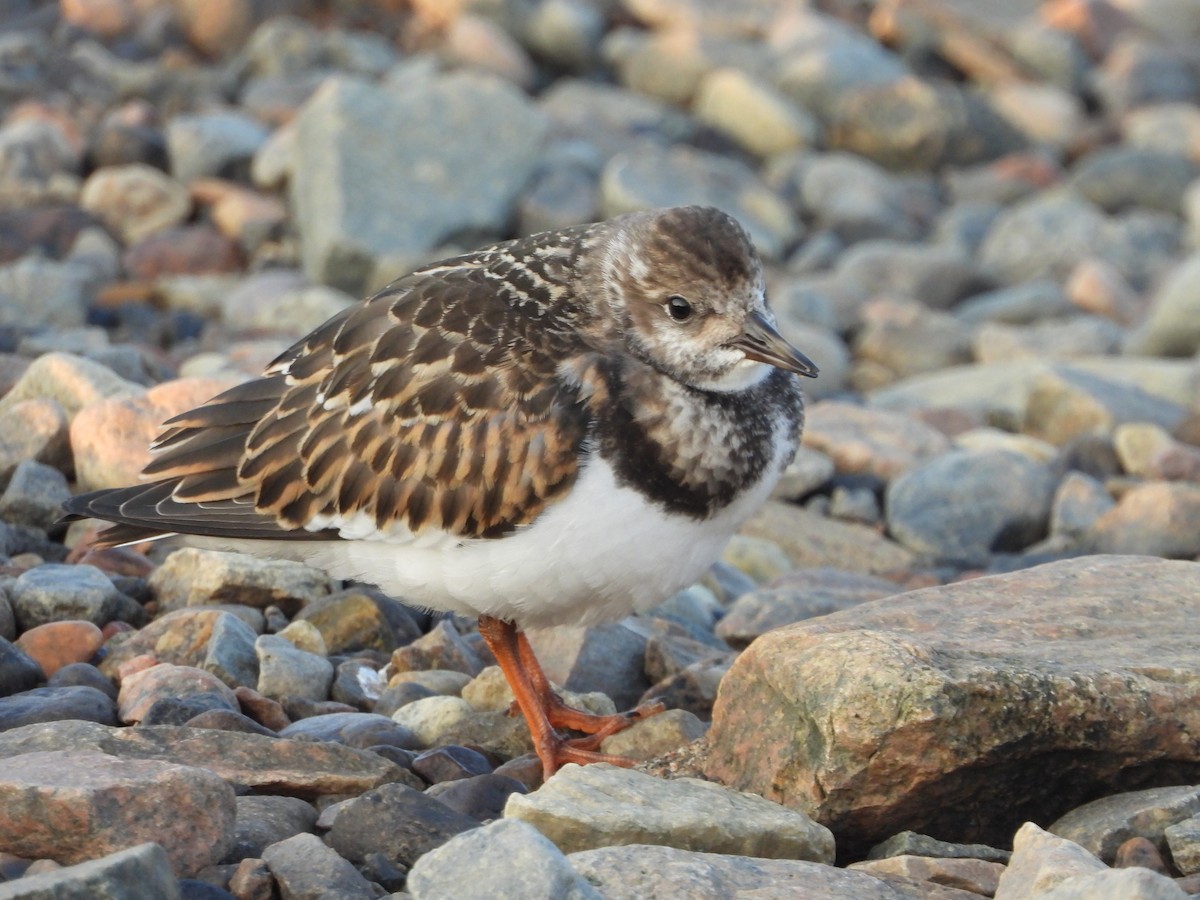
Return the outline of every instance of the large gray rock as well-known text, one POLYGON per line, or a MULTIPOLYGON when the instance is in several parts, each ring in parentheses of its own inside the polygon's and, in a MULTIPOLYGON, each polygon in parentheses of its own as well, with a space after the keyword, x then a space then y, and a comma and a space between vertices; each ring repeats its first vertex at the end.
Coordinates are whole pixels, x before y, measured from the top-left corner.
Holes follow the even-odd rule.
POLYGON ((438 848, 423 855, 414 866, 407 879, 406 890, 417 900, 432 900, 452 896, 466 900, 489 900, 496 897, 516 897, 539 900, 600 900, 601 895, 575 871, 561 851, 535 828, 521 821, 499 820, 487 826, 460 834, 438 848))
POLYGON ((500 233, 511 217, 517 197, 534 170, 546 126, 544 116, 511 85, 477 74, 462 72, 402 83, 390 90, 347 79, 330 80, 312 98, 299 115, 291 195, 302 230, 302 252, 306 271, 314 278, 356 293, 379 256, 396 253, 419 257, 461 232, 500 233))
POLYGON ((1023 571, 906 593, 766 634, 744 651, 725 678, 715 706, 706 775, 807 812, 839 836, 839 850, 850 856, 901 830, 914 830, 938 838, 1003 845, 1022 820, 1050 821, 1099 791, 1200 778, 1191 739, 1200 727, 1200 667, 1193 649, 1200 632, 1193 605, 1200 586, 1200 564, 1141 557, 1099 556, 1063 561, 1023 571))
POLYGON ((585 766, 566 765, 534 794, 510 796, 505 808, 505 817, 529 822, 567 853, 596 847, 629 844, 657 844, 683 849, 771 858, 805 859, 831 864, 835 845, 829 831, 802 814, 750 794, 739 793, 710 782, 689 778, 666 781, 635 771, 602 764, 585 766))

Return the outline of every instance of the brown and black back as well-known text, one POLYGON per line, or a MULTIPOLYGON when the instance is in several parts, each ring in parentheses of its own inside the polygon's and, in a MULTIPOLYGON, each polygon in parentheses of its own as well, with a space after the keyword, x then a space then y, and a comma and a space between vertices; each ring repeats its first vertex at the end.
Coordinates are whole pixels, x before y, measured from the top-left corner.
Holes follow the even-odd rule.
POLYGON ((338 315, 281 355, 262 376, 168 421, 155 443, 156 457, 143 472, 149 483, 82 494, 65 504, 73 517, 95 517, 119 523, 100 536, 108 546, 174 533, 241 539, 331 539, 347 524, 398 539, 435 532, 466 538, 496 538, 531 520, 571 488, 589 425, 577 378, 563 378, 564 366, 578 368, 589 353, 576 333, 570 284, 585 227, 504 244, 421 269, 338 315))

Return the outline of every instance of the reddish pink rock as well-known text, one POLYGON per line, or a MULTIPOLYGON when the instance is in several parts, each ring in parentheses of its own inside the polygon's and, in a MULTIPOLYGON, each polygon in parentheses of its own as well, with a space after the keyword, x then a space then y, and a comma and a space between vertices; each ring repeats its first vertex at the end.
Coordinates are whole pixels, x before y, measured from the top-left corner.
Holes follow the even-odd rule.
POLYGON ((171 229, 156 233, 140 241, 129 249, 124 256, 124 267, 133 278, 148 280, 167 275, 218 273, 238 271, 242 268, 241 254, 236 244, 205 224, 171 229))
POLYGON ((205 769, 150 760, 123 759, 95 751, 41 751, 7 758, 0 773, 0 850, 28 858, 46 858, 70 865, 153 840, 165 849, 177 876, 189 876, 221 860, 233 845, 236 806, 233 788, 217 775, 205 769))
POLYGON ((132 674, 122 678, 118 698, 118 712, 120 719, 128 724, 140 722, 156 701, 168 698, 183 698, 202 693, 215 693, 226 699, 231 710, 237 709, 237 700, 232 690, 214 675, 201 669, 164 663, 132 674))
POLYGON ((139 397, 114 397, 90 404, 82 409, 70 424, 71 444, 74 449, 77 480, 81 489, 89 490, 137 483, 142 468, 151 460, 149 446, 160 430, 163 421, 200 404, 236 383, 236 378, 180 378, 157 385, 139 397))
POLYGON ((114 670, 119 682, 160 664, 158 659, 151 654, 142 654, 127 659, 115 666, 110 666, 106 674, 112 675, 114 670))
POLYGON ((104 636, 100 628, 88 621, 71 620, 45 623, 23 633, 15 643, 39 664, 47 677, 52 677, 61 667, 78 662, 89 662, 104 642, 104 636))

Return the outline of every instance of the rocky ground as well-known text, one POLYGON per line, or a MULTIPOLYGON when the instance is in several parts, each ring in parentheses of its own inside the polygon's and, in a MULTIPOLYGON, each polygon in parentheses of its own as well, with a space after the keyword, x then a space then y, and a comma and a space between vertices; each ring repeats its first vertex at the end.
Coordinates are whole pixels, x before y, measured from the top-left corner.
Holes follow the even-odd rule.
POLYGON ((1175 0, 741 0, 307 0, 8 0, 0 19, 0 898, 542 897, 1177 898, 1200 891, 1200 4, 1175 0), (160 421, 255 373, 294 338, 416 264, 490 241, 656 205, 719 204, 746 224, 764 257, 782 330, 819 363, 803 450, 775 496, 705 578, 643 618, 532 636, 550 675, 580 703, 601 711, 660 695, 672 710, 608 740, 604 749, 648 760, 639 770, 568 766, 545 785, 504 683, 470 622, 441 619, 304 567, 169 547, 87 553, 90 524, 58 525, 59 503, 73 491, 133 481, 160 421))

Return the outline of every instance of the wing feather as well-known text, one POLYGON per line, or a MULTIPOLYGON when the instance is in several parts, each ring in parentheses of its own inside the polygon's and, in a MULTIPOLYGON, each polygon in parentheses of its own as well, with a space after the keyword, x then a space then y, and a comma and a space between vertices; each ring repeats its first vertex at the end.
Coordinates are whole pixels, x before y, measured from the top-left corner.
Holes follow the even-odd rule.
POLYGON ((488 267, 495 250, 412 274, 356 307, 344 311, 275 359, 264 377, 230 389, 204 405, 168 420, 155 444, 157 455, 144 472, 154 483, 82 495, 68 503, 68 512, 120 522, 122 527, 104 538, 109 543, 163 532, 278 539, 336 538, 339 525, 366 514, 382 534, 411 539, 434 530, 467 539, 496 537, 529 522, 573 484, 590 417, 576 377, 589 353, 555 304, 530 302, 531 294, 549 285, 511 282, 512 265, 488 267))

